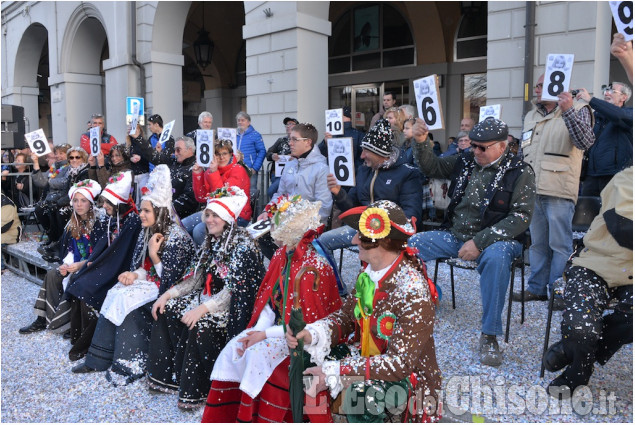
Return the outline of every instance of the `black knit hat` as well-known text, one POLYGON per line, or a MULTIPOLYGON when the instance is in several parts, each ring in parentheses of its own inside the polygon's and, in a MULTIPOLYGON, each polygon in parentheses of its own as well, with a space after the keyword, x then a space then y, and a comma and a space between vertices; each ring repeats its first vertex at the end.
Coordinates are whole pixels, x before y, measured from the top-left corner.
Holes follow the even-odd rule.
POLYGON ((361 147, 370 151, 383 157, 390 157, 393 145, 392 142, 393 135, 390 124, 385 118, 380 118, 362 139, 361 147))
POLYGON ((476 142, 486 142, 507 140, 508 132, 508 127, 506 123, 493 117, 489 117, 484 120, 476 124, 470 132, 469 135, 470 140, 476 142))

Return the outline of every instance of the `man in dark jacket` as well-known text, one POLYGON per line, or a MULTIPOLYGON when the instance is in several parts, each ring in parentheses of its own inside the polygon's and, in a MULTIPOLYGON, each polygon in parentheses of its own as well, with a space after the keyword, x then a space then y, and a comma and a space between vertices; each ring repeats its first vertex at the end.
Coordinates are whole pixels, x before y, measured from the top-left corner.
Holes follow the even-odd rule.
POLYGON ((267 190, 267 198, 270 200, 277 191, 279 186, 280 178, 275 176, 275 163, 280 159, 279 155, 290 155, 291 151, 289 140, 291 132, 294 126, 298 124, 297 118, 285 117, 282 124, 285 126, 286 136, 278 138, 274 144, 266 151, 266 159, 271 162, 273 162, 270 175, 270 184, 267 190))
POLYGON ((593 108, 595 117, 595 125, 593 129, 595 136, 595 142, 588 150, 586 154, 588 161, 586 173, 581 192, 582 196, 600 196, 600 192, 605 187, 615 174, 633 164, 633 108, 625 107, 625 103, 630 99, 632 93, 629 86, 620 82, 614 82, 603 90, 604 100, 590 96, 586 89, 580 89, 577 98, 587 102, 593 108))
MULTIPOLYGON (((337 182, 333 174, 327 175, 327 183, 337 207, 343 212, 357 206, 366 206, 373 202, 380 200, 391 200, 401 207, 408 219, 413 217, 417 220, 421 220, 422 206, 421 173, 413 166, 407 163, 406 158, 402 151, 393 144, 393 134, 389 123, 386 119, 380 118, 364 137, 361 143, 361 158, 365 163, 359 167, 356 177, 356 185, 347 193, 337 182)), ((319 238, 320 243, 330 251, 350 246, 356 231, 349 226, 343 226, 325 233, 319 238)))
POLYGON ((503 333, 501 316, 510 279, 510 267, 513 260, 521 255, 523 245, 518 241, 528 227, 533 213, 535 198, 535 178, 532 168, 510 152, 507 146, 508 126, 503 122, 493 118, 488 118, 476 125, 469 133, 473 148, 471 152, 440 158, 433 153, 433 143, 429 140, 427 126, 418 118, 413 129, 415 140, 414 157, 423 173, 434 178, 451 178, 452 182, 449 190, 451 201, 447 209, 442 231, 431 231, 419 233, 410 238, 409 245, 417 248, 423 261, 446 257, 458 257, 466 261, 476 261, 480 279, 483 312, 480 342, 480 362, 485 365, 498 366, 502 363, 502 356, 495 336, 503 333))

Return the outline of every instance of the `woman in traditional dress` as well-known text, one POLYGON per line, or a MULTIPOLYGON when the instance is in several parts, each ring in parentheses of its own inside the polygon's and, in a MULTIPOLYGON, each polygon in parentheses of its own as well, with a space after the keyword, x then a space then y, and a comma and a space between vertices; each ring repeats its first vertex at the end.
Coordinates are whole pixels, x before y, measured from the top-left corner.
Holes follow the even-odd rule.
POLYGON ((352 242, 358 246, 360 259, 366 265, 356 282, 355 289, 340 310, 317 322, 310 324, 295 337, 287 331, 286 337, 290 348, 296 348, 298 339, 304 339, 304 348, 318 366, 305 370, 305 375, 314 375, 318 380, 316 391, 328 388, 332 397, 342 396, 341 406, 349 422, 381 422, 386 420, 387 411, 393 413, 402 407, 403 421, 416 415, 420 421, 435 420, 440 374, 436 359, 433 331, 435 313, 436 289, 426 273, 425 266, 411 248, 406 248, 407 239, 415 233, 414 223, 408 221, 400 207, 386 200, 372 203, 367 207, 355 207, 339 216, 347 224, 358 231, 352 242), (328 359, 331 348, 338 346, 339 360, 328 359), (405 404, 414 397, 415 403, 405 404), (348 337, 354 332, 354 337, 351 342, 348 337), (363 412, 353 411, 362 408, 363 412))
MULTIPOLYGON (((119 274, 128 270, 141 225, 135 204, 130 196, 132 178, 131 171, 111 175, 108 185, 104 189, 101 196, 104 200, 103 206, 108 216, 107 236, 95 246, 87 262, 73 277, 69 283, 64 297, 69 305, 71 322, 71 340, 72 346, 68 357, 74 361, 83 358, 89 348, 97 322, 99 311, 108 291, 117 281, 119 274)), ((58 312, 62 308, 61 303, 58 312)))
MULTIPOLYGON (((294 282, 299 281, 299 301, 305 322, 311 323, 340 308, 341 301, 334 271, 319 246, 313 243, 322 231, 319 213, 321 202, 310 202, 297 196, 290 199, 283 195, 265 208, 276 225, 270 235, 281 246, 273 256, 266 275, 259 290, 251 320, 246 331, 231 340, 223 350, 214 367, 211 377, 212 381, 202 422, 254 422, 264 420, 274 422, 292 421, 289 394, 289 350, 284 338, 285 328, 289 322, 294 296, 294 282)), ((327 420, 319 416, 320 421, 327 420)))
POLYGON ((20 329, 21 335, 44 330, 47 326, 56 333, 65 333, 70 327, 69 309, 66 309, 64 314, 55 315, 70 277, 83 266, 97 244, 106 237, 106 222, 104 217, 97 214, 94 208, 95 200, 101 191, 101 186, 94 180, 84 180, 72 186, 69 191, 73 212, 61 239, 61 249, 59 255, 63 260, 59 267, 49 270, 46 275, 35 303, 34 310, 37 317, 33 323, 20 329))
POLYGON ((203 217, 208 233, 200 251, 181 282, 163 294, 152 307, 152 314, 155 320, 152 331, 148 364, 148 384, 151 390, 167 392, 179 392, 178 406, 183 409, 192 409, 202 406, 210 386, 210 374, 217 356, 228 341, 243 330, 248 322, 257 289, 264 275, 261 253, 245 229, 236 226, 236 220, 247 202, 247 196, 239 187, 220 188, 210 195, 203 217))
POLYGON ((103 304, 95 331, 85 362, 72 368, 73 373, 83 373, 108 370, 105 377, 116 385, 129 383, 144 376, 152 325, 151 308, 156 299, 175 284, 184 272, 195 252, 194 244, 190 237, 171 217, 172 189, 169 171, 166 165, 158 165, 150 176, 145 187, 141 188, 142 198, 139 214, 143 230, 139 235, 131 261, 130 270, 119 275, 117 284, 109 291, 103 304))

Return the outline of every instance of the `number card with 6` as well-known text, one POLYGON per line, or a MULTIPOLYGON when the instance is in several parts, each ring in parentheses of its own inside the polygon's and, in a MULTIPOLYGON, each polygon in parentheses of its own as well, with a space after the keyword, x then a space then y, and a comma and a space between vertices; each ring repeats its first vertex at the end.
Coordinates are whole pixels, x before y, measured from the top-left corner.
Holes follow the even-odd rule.
POLYGON ((214 130, 196 130, 196 152, 197 164, 204 167, 208 167, 212 161, 214 157, 214 130))
POLYGON ((253 240, 257 239, 270 232, 271 228, 271 219, 267 218, 268 219, 260 220, 246 228, 253 240))
POLYGON ((574 60, 574 54, 549 54, 547 55, 545 76, 543 84, 541 99, 548 100, 558 101, 558 95, 563 92, 569 90, 569 88, 574 60))
POLYGON ((615 23, 618 32, 624 35, 625 41, 629 41, 633 39, 633 1, 608 1, 611 8, 615 23))
POLYGON ((354 157, 353 142, 352 138, 331 138, 327 140, 329 167, 330 173, 334 175, 336 179, 341 186, 355 186, 355 178, 354 157))
POLYGON ((340 135, 344 134, 343 121, 343 108, 338 108, 340 109, 325 110, 326 131, 332 135, 340 135))
POLYGON ((25 134, 25 138, 32 152, 33 152, 39 157, 47 154, 51 152, 50 146, 44 133, 42 129, 38 129, 38 130, 25 134))
POLYGON ((164 126, 163 130, 160 136, 158 143, 160 143, 162 147, 164 147, 166 142, 170 139, 171 134, 176 120, 172 120, 164 126))
POLYGON ((419 116, 424 120, 429 130, 441 129, 444 128, 444 123, 441 104, 441 100, 439 94, 438 80, 436 74, 435 74, 413 81, 418 111, 419 116))
POLYGON ((92 127, 90 130, 90 148, 91 152, 90 152, 92 156, 98 156, 101 148, 100 133, 100 128, 98 127, 92 127))
POLYGON ((492 117, 501 120, 501 104, 496 104, 494 105, 488 105, 480 107, 479 116, 479 122, 489 117, 492 117))

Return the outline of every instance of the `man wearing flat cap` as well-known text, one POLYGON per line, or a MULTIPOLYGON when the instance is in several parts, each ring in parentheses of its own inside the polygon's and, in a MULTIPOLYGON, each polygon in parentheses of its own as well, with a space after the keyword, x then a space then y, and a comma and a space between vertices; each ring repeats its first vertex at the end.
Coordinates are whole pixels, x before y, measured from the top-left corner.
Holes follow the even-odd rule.
POLYGON ((437 157, 433 152, 433 143, 428 137, 428 128, 421 119, 417 119, 413 131, 416 143, 413 149, 414 157, 422 172, 434 178, 448 178, 452 180, 449 191, 451 198, 442 226, 443 230, 419 233, 409 239, 409 245, 418 248, 423 261, 446 257, 457 257, 467 261, 476 261, 480 279, 483 312, 481 328, 480 348, 480 362, 485 365, 498 366, 502 363, 502 356, 495 336, 503 333, 501 316, 510 279, 511 262, 522 254, 522 240, 531 220, 535 199, 535 177, 532 168, 510 152, 507 146, 508 127, 504 122, 489 117, 476 125, 469 134, 473 151, 443 158, 437 157))
MULTIPOLYGON (((293 127, 299 123, 296 118, 286 117, 283 121, 283 125, 285 126, 286 136, 278 138, 274 144, 266 151, 266 159, 270 162, 278 162, 280 155, 291 155, 291 149, 289 143, 290 135, 293 127)), ((267 191, 268 199, 271 199, 278 189, 279 185, 280 177, 276 177, 274 171, 275 167, 272 163, 270 174, 270 185, 267 191)))

